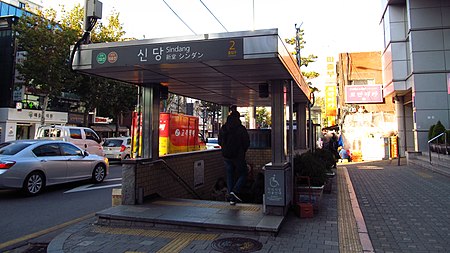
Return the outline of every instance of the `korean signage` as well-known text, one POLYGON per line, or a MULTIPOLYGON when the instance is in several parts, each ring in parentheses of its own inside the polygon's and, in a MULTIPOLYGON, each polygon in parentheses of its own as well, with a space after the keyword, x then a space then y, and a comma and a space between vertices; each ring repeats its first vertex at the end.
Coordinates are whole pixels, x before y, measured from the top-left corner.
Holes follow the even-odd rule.
POLYGON ((326 110, 326 116, 336 116, 337 106, 337 97, 336 85, 329 85, 325 87, 325 96, 326 102, 325 100, 326 110))
POLYGON ((101 49, 92 51, 92 68, 123 66, 176 63, 201 62, 201 61, 216 60, 243 59, 243 42, 242 38, 231 38, 233 39, 219 40, 193 41, 185 42, 178 42, 155 44, 127 46, 101 49))
POLYGON ((111 119, 107 117, 94 117, 94 123, 99 124, 108 124, 112 122, 112 119, 111 119))
POLYGON ((265 180, 265 201, 266 205, 283 206, 285 203, 285 186, 284 181, 285 171, 283 170, 266 170, 267 177, 266 175, 265 180))
POLYGON ((383 103, 382 85, 348 85, 346 86, 345 87, 345 103, 351 104, 354 103, 383 103))

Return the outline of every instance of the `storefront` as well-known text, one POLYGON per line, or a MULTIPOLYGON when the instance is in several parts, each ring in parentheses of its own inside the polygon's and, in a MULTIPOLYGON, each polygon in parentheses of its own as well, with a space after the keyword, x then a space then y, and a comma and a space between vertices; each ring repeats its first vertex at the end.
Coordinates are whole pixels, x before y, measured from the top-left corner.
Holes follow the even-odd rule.
MULTIPOLYGON (((10 141, 20 139, 33 139, 37 130, 41 124, 41 115, 42 111, 38 110, 31 110, 25 109, 19 110, 12 108, 0 108, 0 142, 10 141)), ((47 111, 45 114, 45 121, 46 125, 56 124, 61 125, 66 124, 68 120, 68 114, 63 112, 47 111)))

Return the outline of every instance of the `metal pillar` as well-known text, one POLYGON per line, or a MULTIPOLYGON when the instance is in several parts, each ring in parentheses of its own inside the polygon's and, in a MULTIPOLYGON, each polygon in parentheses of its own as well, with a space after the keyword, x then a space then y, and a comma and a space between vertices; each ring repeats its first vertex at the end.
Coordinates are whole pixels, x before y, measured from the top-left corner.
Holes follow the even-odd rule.
POLYGON ((306 111, 306 103, 297 103, 295 104, 296 108, 296 113, 297 129, 295 139, 296 137, 296 148, 299 149, 307 149, 307 137, 306 139, 307 134, 307 130, 306 111))
POLYGON ((159 124, 160 102, 160 95, 159 84, 150 84, 142 87, 142 119, 142 158, 146 158, 157 159, 159 155, 159 124))
POLYGON ((292 173, 290 164, 286 159, 286 153, 287 149, 286 140, 286 130, 285 109, 286 104, 285 97, 285 88, 283 80, 276 80, 271 82, 272 114, 271 144, 272 152, 272 162, 265 166, 265 184, 264 209, 266 214, 283 216, 287 213, 289 204, 292 197, 292 173))
POLYGON ((404 97, 402 96, 396 96, 394 100, 395 102, 395 107, 397 119, 398 127, 398 136, 400 140, 401 141, 396 144, 399 146, 399 156, 404 157, 405 155, 406 145, 406 133, 405 116, 404 97))

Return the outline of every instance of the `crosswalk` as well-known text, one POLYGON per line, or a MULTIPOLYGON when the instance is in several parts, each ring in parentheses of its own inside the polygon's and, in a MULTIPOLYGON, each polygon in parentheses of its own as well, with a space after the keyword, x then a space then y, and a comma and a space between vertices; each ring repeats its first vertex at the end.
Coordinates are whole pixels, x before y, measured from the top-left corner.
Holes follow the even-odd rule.
POLYGON ((114 184, 113 182, 121 181, 123 179, 121 178, 111 178, 113 179, 108 179, 104 180, 102 184, 89 184, 80 186, 64 192, 64 194, 80 192, 97 190, 102 189, 118 187, 120 187, 123 185, 120 183, 116 183, 114 184))

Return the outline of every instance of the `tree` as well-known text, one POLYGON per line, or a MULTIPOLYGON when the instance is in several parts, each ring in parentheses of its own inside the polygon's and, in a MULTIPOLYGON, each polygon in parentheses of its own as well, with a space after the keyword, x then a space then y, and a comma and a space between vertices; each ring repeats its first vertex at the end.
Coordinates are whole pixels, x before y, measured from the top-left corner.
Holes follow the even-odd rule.
POLYGON ((59 96, 64 87, 68 74, 68 70, 65 63, 67 59, 68 49, 72 41, 65 34, 56 20, 56 11, 51 9, 44 11, 36 11, 35 15, 23 15, 13 28, 17 39, 20 50, 27 51, 26 59, 17 66, 17 68, 27 86, 33 88, 36 94, 43 96, 41 107, 41 125, 45 125, 45 113, 47 109, 49 98, 53 98, 59 96))
MULTIPOLYGON (((285 40, 286 43, 290 45, 295 45, 295 50, 291 53, 296 56, 299 51, 300 53, 303 48, 304 50, 304 44, 305 46, 306 42, 304 39, 304 30, 300 29, 297 33, 297 36, 292 38, 286 39, 285 40), (298 37, 298 45, 297 47, 297 42, 296 37, 298 37)), ((310 63, 312 63, 316 61, 318 57, 313 54, 311 54, 305 57, 300 57, 300 67, 303 66, 307 67, 310 63)), ((307 79, 311 79, 315 78, 319 76, 319 73, 314 71, 310 71, 306 72, 302 71, 302 75, 307 79)))
MULTIPOLYGON (((88 123, 88 114, 96 108, 108 108, 100 111, 109 114, 116 122, 116 133, 118 135, 120 114, 131 111, 136 106, 137 96, 137 89, 135 86, 101 78, 82 75, 75 73, 72 77, 72 81, 69 89, 78 95, 85 105, 85 122, 88 123)), ((95 29, 91 33, 91 41, 95 43, 104 42, 110 42, 121 41, 125 33, 119 19, 119 13, 113 12, 108 18, 108 24, 104 26, 103 22, 99 22, 95 29)), ((71 39, 73 45, 82 36, 84 24, 83 26, 84 9, 79 3, 71 11, 66 12, 63 7, 62 11, 64 14, 60 25, 71 39)))
POLYGON ((265 107, 258 107, 256 110, 256 123, 259 128, 266 128, 271 126, 271 114, 267 110, 265 107))

